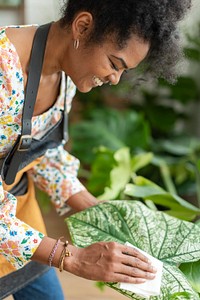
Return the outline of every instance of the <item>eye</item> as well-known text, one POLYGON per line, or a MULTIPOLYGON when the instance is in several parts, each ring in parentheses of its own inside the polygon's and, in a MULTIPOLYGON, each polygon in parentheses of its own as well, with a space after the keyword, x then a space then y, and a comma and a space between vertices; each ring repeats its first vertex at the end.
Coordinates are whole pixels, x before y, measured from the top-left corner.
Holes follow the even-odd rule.
POLYGON ((118 72, 119 70, 119 68, 112 62, 113 61, 109 59, 111 64, 112 69, 113 69, 118 72))

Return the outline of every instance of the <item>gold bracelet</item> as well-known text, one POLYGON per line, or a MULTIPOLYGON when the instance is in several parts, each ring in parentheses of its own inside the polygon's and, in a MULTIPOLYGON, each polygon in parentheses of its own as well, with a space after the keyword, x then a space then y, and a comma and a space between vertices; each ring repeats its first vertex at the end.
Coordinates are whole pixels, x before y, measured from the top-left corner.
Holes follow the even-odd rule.
POLYGON ((64 245, 64 247, 61 253, 59 261, 59 271, 62 272, 63 270, 64 265, 64 261, 65 257, 69 257, 73 255, 72 254, 69 250, 68 247, 68 241, 65 241, 63 247, 64 245))

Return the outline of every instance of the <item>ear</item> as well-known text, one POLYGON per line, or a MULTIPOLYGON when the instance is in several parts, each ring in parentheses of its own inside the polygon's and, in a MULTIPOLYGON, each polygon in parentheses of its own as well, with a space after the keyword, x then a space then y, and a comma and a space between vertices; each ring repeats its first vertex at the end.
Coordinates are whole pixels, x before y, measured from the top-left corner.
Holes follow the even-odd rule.
POLYGON ((81 39, 81 38, 86 36, 91 30, 93 25, 93 19, 92 15, 88 12, 80 12, 76 17, 73 22, 72 25, 72 31, 73 37, 76 41, 76 39, 81 39))

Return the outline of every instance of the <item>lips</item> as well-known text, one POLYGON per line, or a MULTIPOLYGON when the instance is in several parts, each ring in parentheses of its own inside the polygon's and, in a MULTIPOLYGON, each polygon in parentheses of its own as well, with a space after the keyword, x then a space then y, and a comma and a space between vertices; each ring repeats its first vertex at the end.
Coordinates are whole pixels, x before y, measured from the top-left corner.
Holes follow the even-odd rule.
POLYGON ((93 78, 93 82, 95 86, 102 86, 104 83, 102 80, 95 76, 93 78))

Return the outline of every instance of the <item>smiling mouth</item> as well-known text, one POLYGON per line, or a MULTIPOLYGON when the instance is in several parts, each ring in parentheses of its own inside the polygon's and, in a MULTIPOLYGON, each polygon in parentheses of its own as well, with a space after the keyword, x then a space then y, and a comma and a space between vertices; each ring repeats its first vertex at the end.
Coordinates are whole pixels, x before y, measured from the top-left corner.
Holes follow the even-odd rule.
POLYGON ((93 78, 93 82, 95 86, 102 86, 104 83, 102 80, 95 76, 93 78))

